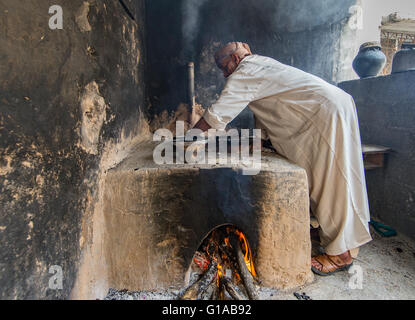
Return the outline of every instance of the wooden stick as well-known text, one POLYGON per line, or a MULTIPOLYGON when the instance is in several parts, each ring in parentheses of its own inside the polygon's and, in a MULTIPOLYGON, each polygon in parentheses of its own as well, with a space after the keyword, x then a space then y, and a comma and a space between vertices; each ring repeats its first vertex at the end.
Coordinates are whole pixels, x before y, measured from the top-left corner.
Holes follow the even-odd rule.
POLYGON ((207 287, 205 291, 200 294, 200 298, 197 299, 199 300, 217 300, 215 299, 214 298, 215 293, 217 290, 217 285, 215 280, 213 281, 212 281, 210 285, 207 287))
POLYGON ((223 277, 223 282, 226 290, 234 300, 247 300, 247 299, 238 293, 235 286, 229 278, 225 277, 223 277))
POLYGON ((212 300, 214 301, 219 300, 219 291, 220 289, 216 286, 216 282, 215 284, 215 288, 212 294, 211 299, 212 300))
POLYGON ((203 292, 205 292, 214 279, 216 279, 217 267, 217 263, 214 261, 212 261, 207 272, 203 275, 200 279, 190 286, 188 288, 180 298, 180 300, 197 300, 203 292))
POLYGON ((218 296, 218 300, 224 300, 225 296, 225 290, 223 281, 223 277, 220 277, 219 279, 218 296))
POLYGON ((250 300, 257 300, 259 299, 257 291, 254 285, 254 281, 253 277, 247 267, 242 250, 239 239, 235 236, 231 236, 230 239, 231 244, 235 252, 241 278, 243 282, 250 300))

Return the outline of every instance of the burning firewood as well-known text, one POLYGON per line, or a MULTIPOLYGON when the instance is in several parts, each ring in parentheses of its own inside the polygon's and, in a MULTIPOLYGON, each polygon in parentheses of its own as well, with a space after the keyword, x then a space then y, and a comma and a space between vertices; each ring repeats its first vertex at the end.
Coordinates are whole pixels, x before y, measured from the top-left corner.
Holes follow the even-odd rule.
POLYGON ((203 273, 197 281, 188 287, 180 299, 185 300, 220 300, 233 299, 237 300, 258 299, 257 291, 254 282, 256 275, 251 250, 244 234, 236 228, 231 226, 226 226, 213 231, 210 236, 205 239, 200 248, 196 253, 193 259, 192 270, 197 273, 203 273))
POLYGON ((212 281, 211 283, 203 293, 201 293, 200 298, 200 300, 216 300, 214 297, 216 293, 217 289, 216 281, 212 281))
POLYGON ((217 272, 217 262, 215 261, 211 261, 211 263, 206 273, 197 281, 193 284, 187 288, 183 295, 180 298, 180 300, 195 300, 200 299, 201 295, 206 291, 211 283, 215 280, 217 272))
POLYGON ((222 276, 219 276, 217 284, 217 300, 225 300, 225 288, 222 276))
POLYGON ((209 267, 210 262, 205 255, 199 252, 196 252, 193 259, 194 264, 199 267, 199 269, 205 272, 209 267))
POLYGON ((234 300, 248 300, 240 294, 238 292, 235 285, 232 282, 232 280, 226 277, 222 277, 224 278, 222 279, 226 290, 234 300))
POLYGON ((254 279, 247 267, 246 262, 240 243, 239 239, 232 235, 230 239, 231 244, 234 249, 239 268, 240 276, 243 282, 249 298, 251 300, 258 300, 258 294, 254 284, 254 279))
POLYGON ((221 285, 218 286, 216 283, 217 282, 214 282, 215 284, 215 288, 211 297, 211 300, 217 301, 215 300, 220 300, 221 293, 222 289, 221 285))

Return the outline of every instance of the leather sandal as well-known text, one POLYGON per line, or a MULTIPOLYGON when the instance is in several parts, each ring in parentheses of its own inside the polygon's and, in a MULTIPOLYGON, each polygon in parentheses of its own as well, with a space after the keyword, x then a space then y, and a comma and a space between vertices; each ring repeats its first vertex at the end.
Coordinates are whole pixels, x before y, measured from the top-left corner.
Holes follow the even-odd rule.
POLYGON ((324 276, 328 276, 341 271, 346 271, 350 269, 353 264, 353 259, 350 264, 345 264, 343 260, 336 256, 322 255, 315 257, 312 258, 316 261, 321 265, 321 266, 320 270, 313 266, 311 268, 313 272, 319 275, 324 276))

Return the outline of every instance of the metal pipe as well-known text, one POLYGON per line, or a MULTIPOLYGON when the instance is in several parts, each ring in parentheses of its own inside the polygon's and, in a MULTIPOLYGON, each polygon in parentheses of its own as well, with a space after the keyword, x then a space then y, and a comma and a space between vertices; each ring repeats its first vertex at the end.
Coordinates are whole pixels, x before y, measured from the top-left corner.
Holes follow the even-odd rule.
POLYGON ((196 103, 195 98, 195 79, 194 68, 194 64, 193 62, 189 62, 188 67, 188 92, 189 108, 192 110, 196 103))

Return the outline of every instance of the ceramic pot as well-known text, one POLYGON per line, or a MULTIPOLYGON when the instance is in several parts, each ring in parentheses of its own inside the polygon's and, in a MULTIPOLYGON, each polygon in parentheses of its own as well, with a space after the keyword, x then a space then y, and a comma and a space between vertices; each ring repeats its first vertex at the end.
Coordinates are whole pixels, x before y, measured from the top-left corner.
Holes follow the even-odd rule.
POLYGON ((405 43, 401 45, 401 50, 396 53, 393 59, 392 73, 396 73, 415 70, 415 44, 413 43, 405 43))
POLYGON ((360 78, 374 77, 378 75, 383 68, 385 67, 387 59, 385 55, 381 50, 380 44, 377 42, 368 42, 363 44, 360 48, 359 52, 353 62, 353 68, 360 78))

